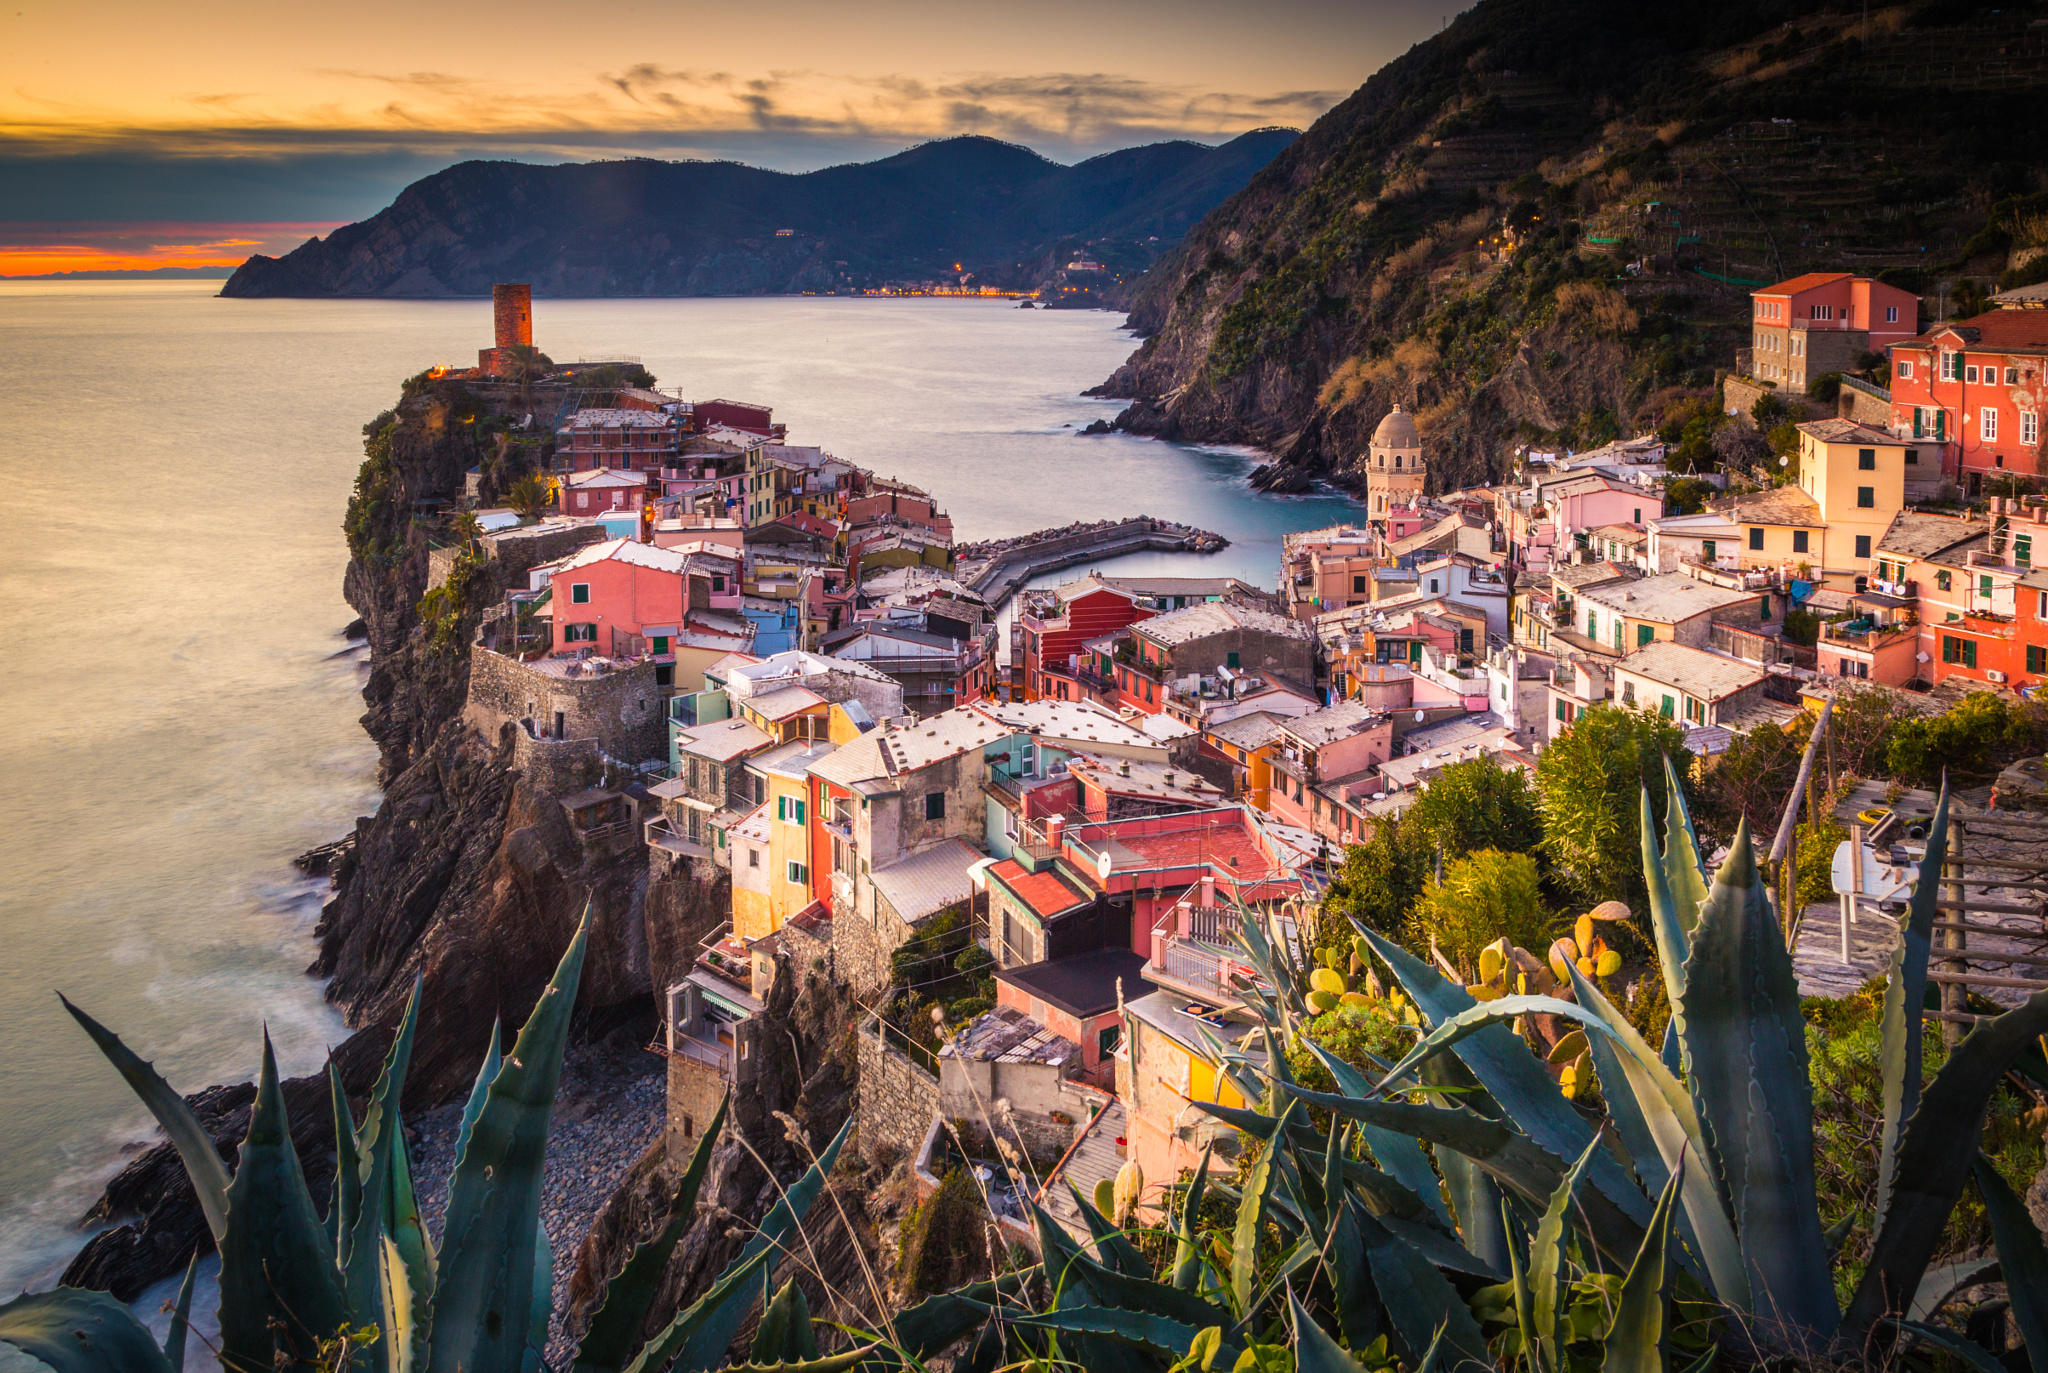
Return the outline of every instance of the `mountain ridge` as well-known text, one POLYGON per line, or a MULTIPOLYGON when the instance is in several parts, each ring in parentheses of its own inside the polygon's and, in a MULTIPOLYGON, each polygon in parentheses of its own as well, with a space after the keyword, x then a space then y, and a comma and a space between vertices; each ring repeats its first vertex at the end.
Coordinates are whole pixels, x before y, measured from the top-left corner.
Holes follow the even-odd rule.
POLYGON ((1653 425, 1680 395, 1698 398, 1745 340, 1749 288, 1815 268, 1859 270, 1929 294, 1930 317, 1956 279, 1985 283, 2016 267, 2048 221, 2048 179, 2031 153, 2048 133, 2048 23, 2040 9, 1929 0, 1873 8, 1747 1, 1711 8, 1649 9, 1613 0, 1485 0, 1376 73, 1165 254, 1132 293, 1131 323, 1146 341, 1095 393, 1131 400, 1120 427, 1173 439, 1254 444, 1277 455, 1262 484, 1293 488, 1320 477, 1354 485, 1371 427, 1395 401, 1418 413, 1438 486, 1494 479, 1517 441, 1583 443, 1653 425))
POLYGON ((1061 282, 1063 254, 1084 250, 1108 269, 1079 284, 1093 300, 1109 296, 1295 138, 1293 130, 1259 129, 1213 146, 1180 139, 1126 148, 1065 166, 1021 145, 977 136, 933 140, 881 159, 789 174, 728 162, 667 162, 649 159, 547 165, 471 159, 410 184, 384 210, 276 258, 253 256, 227 281, 224 296, 363 296, 436 297, 486 295, 493 281, 527 280, 539 296, 737 295, 864 290, 970 274, 971 284, 1026 291, 1061 282))

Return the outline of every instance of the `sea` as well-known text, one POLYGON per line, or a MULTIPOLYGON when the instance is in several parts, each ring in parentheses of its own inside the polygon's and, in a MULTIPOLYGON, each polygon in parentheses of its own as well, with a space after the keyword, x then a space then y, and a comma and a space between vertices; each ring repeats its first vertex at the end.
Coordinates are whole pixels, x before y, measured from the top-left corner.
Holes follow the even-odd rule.
MULTIPOLYGON (((364 654, 344 639, 342 512, 360 460, 363 425, 395 400, 400 380, 434 364, 464 365, 491 339, 488 301, 226 301, 209 282, 0 283, 0 466, 14 495, 0 504, 0 1164, 0 1297, 51 1285, 86 1234, 77 1224, 108 1176, 155 1137, 150 1119, 59 1006, 60 992, 116 1030, 183 1091, 252 1076, 266 1028, 287 1074, 312 1071, 347 1031, 306 972, 324 887, 293 868, 292 856, 342 834, 377 805, 374 750, 358 725, 364 654)), ((1245 484, 1257 453, 1077 432, 1120 406, 1084 396, 1137 346, 1117 315, 965 300, 775 298, 536 301, 535 342, 556 360, 632 358, 687 395, 767 402, 797 441, 932 490, 968 541, 1084 519, 1150 513, 1222 532, 1232 546, 1214 555, 1137 554, 1104 569, 1241 577, 1272 587, 1283 533, 1355 517, 1356 506, 1335 493, 1269 497, 1245 484)))

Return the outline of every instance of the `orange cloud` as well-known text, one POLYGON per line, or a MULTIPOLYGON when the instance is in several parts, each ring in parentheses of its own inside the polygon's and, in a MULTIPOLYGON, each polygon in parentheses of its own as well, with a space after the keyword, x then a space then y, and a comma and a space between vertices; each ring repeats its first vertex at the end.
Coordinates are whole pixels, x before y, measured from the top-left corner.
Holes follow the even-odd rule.
POLYGON ((89 225, 80 224, 12 225, 0 232, 0 277, 34 276, 57 272, 152 270, 167 267, 235 267, 255 252, 280 253, 338 226, 332 223, 263 223, 242 225, 199 224, 89 225))

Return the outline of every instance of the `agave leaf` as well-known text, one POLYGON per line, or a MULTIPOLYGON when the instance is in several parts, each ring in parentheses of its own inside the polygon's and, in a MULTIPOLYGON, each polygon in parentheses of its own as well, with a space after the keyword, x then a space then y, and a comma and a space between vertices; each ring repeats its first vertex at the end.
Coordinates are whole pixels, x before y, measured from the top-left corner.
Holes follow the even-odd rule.
POLYGON ((1918 1321, 1930 1320, 1958 1291, 1975 1284, 1998 1280, 2000 1271, 1999 1254, 1994 1250, 1977 1256, 1929 1269, 1916 1292, 1907 1315, 1909 1320, 1918 1321))
MULTIPOLYGON (((1379 1167, 1416 1195, 1448 1228, 1454 1223, 1440 1193, 1437 1176, 1419 1139, 1355 1121, 1354 1126, 1379 1167)), ((1301 1039, 1334 1078, 1339 1092, 1356 1097, 1371 1097, 1380 1095, 1364 1073, 1305 1036, 1301 1039)))
POLYGON ((755 1362, 727 1366, 721 1373, 847 1373, 872 1359, 879 1352, 879 1346, 873 1343, 827 1356, 816 1357, 798 1362, 781 1362, 770 1364, 755 1362))
POLYGON ((1241 1195, 1236 1217, 1230 1268, 1230 1290, 1240 1317, 1248 1314, 1266 1205, 1272 1193, 1276 1174, 1296 1108, 1291 1100, 1277 1118, 1272 1139, 1254 1162, 1241 1195))
MULTIPOLYGON (((766 1256, 771 1267, 820 1195, 854 1124, 850 1116, 810 1168, 777 1200, 744 1247, 736 1265, 755 1253, 766 1256)), ((751 1291, 735 1289, 689 1334, 675 1367, 676 1373, 691 1373, 719 1366, 754 1300, 751 1291)))
POLYGON ((1106 1266, 1130 1276, 1148 1278, 1152 1276, 1152 1267, 1125 1234, 1106 1216, 1068 1178, 1067 1186, 1092 1236, 1097 1253, 1106 1266))
POLYGON ((1311 1234, 1307 1234, 1294 1244, 1281 1258, 1267 1279, 1266 1286, 1257 1293, 1247 1307, 1247 1316, 1240 1319, 1239 1328, 1250 1328, 1254 1316, 1263 1311, 1268 1303, 1282 1292, 1290 1289, 1293 1278, 1304 1269, 1319 1263, 1323 1256, 1322 1242, 1311 1234))
POLYGON ((1641 1178, 1660 1192, 1672 1176, 1682 1175, 1679 1227, 1718 1301, 1739 1311, 1750 1306, 1747 1271, 1738 1239, 1722 1199, 1703 1167, 1680 1168, 1688 1151, 1696 1161, 1704 1152, 1703 1130, 1690 1094, 1598 987, 1573 968, 1569 970, 1588 1033, 1588 1046, 1601 1080, 1611 1116, 1641 1178))
POLYGON ((337 1065, 330 1054, 326 1067, 330 1090, 330 1106, 336 1138, 336 1167, 326 1225, 338 1263, 346 1249, 343 1237, 350 1233, 360 1204, 359 1157, 356 1148, 356 1127, 337 1065))
POLYGON ((1128 1277, 1101 1265, 1077 1249, 1062 1227, 1034 1203, 1030 1206, 1033 1225, 1042 1247, 1044 1272, 1060 1304, 1093 1304, 1107 1307, 1155 1311, 1197 1329, 1212 1325, 1231 1326, 1232 1315, 1222 1306, 1155 1280, 1128 1277))
POLYGON ((220 1245, 220 1356, 229 1367, 270 1368, 278 1355, 290 1363, 313 1363, 319 1340, 332 1338, 350 1317, 336 1264, 308 1190, 292 1139, 269 1035, 265 1033, 257 1094, 228 1199, 228 1226, 220 1245))
POLYGON ((1662 865, 1669 890, 1676 904, 1680 922, 1688 937, 1697 923, 1700 909, 1711 886, 1679 775, 1666 754, 1662 759, 1667 787, 1665 834, 1662 865))
MULTIPOLYGON (((1457 1248, 1456 1232, 1410 1190, 1368 1163, 1355 1159, 1344 1160, 1345 1182, 1363 1195, 1374 1214, 1391 1224, 1396 1220, 1433 1230, 1457 1248)), ((1265 1140, 1273 1137, 1278 1118, 1244 1108, 1229 1107, 1207 1102, 1194 1102, 1198 1108, 1254 1138, 1265 1140)), ((1313 1127, 1305 1120, 1296 1120, 1290 1133, 1296 1148, 1310 1148, 1317 1142, 1313 1127)), ((1208 1189, 1230 1198, 1238 1195, 1229 1185, 1212 1177, 1208 1189)), ((1299 1093, 1307 1090, 1289 1086, 1285 1091, 1299 1093)))
POLYGON ((699 1138, 674 1196, 661 1231, 637 1247, 611 1281, 574 1357, 573 1373, 617 1373, 631 1357, 669 1261, 679 1241, 695 1221, 696 1202, 730 1104, 729 1090, 699 1138))
POLYGON ((1881 1230, 1890 1204, 1901 1131, 1917 1109, 1922 1088, 1924 1004, 1933 927, 1940 890, 1940 875, 1946 859, 1950 804, 1945 778, 1906 918, 1890 960, 1882 1015, 1881 1060, 1883 1117, 1873 1230, 1881 1230))
POLYGON ((1697 918, 1698 902, 1693 903, 1691 921, 1681 914, 1681 899, 1672 889, 1669 851, 1672 841, 1667 820, 1666 849, 1659 851, 1655 837, 1649 789, 1645 785, 1640 794, 1639 825, 1651 929, 1672 1010, 1673 1024, 1681 1019, 1684 985, 1684 962, 1689 950, 1691 925, 1697 918))
POLYGON ((1362 1241, 1364 1256, 1393 1329, 1412 1354, 1429 1348, 1441 1337, 1452 1368, 1493 1368, 1483 1334, 1456 1288, 1415 1251, 1354 1202, 1350 1209, 1362 1241))
MULTIPOLYGON (((898 1367, 906 1360, 919 1363, 947 1350, 986 1323, 992 1309, 1000 1309, 1007 1318, 1008 1308, 1002 1306, 1003 1298, 1014 1297, 1024 1286, 1047 1271, 1039 1265, 1004 1274, 1001 1278, 969 1284, 950 1292, 933 1295, 893 1316, 891 1343, 873 1350, 875 1366, 898 1367)), ((856 1338, 879 1342, 882 1332, 855 1331, 856 1338)))
POLYGON ((347 1305, 359 1322, 387 1329, 389 1321, 377 1317, 384 1290, 383 1246, 392 1195, 391 1176, 394 1152, 403 1135, 397 1112, 418 1020, 422 981, 417 977, 367 1105, 366 1114, 354 1140, 359 1172, 356 1208, 343 1235, 341 1258, 347 1305))
POLYGON ((1352 1347, 1361 1349, 1381 1333, 1381 1304, 1369 1265, 1365 1261, 1362 1238, 1346 1198, 1340 1195, 1332 1200, 1333 1220, 1322 1252, 1330 1279, 1334 1309, 1341 1330, 1352 1347))
POLYGON ((742 1254, 698 1301, 678 1314, 663 1331, 641 1348, 627 1368, 626 1373, 653 1373, 668 1368, 694 1334, 698 1333, 715 1314, 737 1298, 743 1311, 753 1304, 753 1280, 770 1262, 774 1251, 764 1246, 742 1254))
POLYGON ((1288 1306, 1294 1337, 1295 1366, 1298 1373, 1357 1373, 1359 1365, 1309 1314, 1290 1290, 1288 1306))
POLYGON ((1685 1018, 1679 1032, 1707 1150, 1706 1161, 1720 1173, 1749 1277, 1750 1308, 1765 1346, 1804 1351, 1831 1337, 1840 1320, 1816 1201, 1812 1132, 1812 1093, 1796 977, 1768 891, 1757 869, 1746 822, 1739 824, 1729 858, 1715 878, 1693 935, 1685 976, 1685 1018))
POLYGON ((1980 1193, 1984 1200, 2010 1302, 2010 1311, 2035 1373, 2048 1371, 2048 1247, 2024 1204, 1989 1161, 1979 1152, 1973 1167, 1980 1193))
POLYGON ((401 1118, 393 1113, 391 1165, 387 1173, 388 1191, 383 1261, 385 1302, 397 1320, 392 1304, 402 1298, 390 1285, 401 1276, 408 1288, 402 1297, 406 1307, 406 1322, 413 1333, 414 1341, 406 1366, 424 1364, 428 1331, 424 1321, 431 1308, 436 1276, 436 1256, 418 1207, 401 1118), (395 1257, 401 1268, 395 1270, 390 1266, 395 1257))
POLYGON ((758 1326, 750 1357, 754 1364, 802 1362, 818 1359, 819 1353, 807 1300, 792 1277, 767 1305, 758 1326))
POLYGON ((1933 1324, 1894 1318, 1886 1323, 1928 1347, 1948 1354, 1983 1373, 2011 1373, 2005 1364, 1973 1341, 1958 1333, 1933 1324))
POLYGON ((1007 1312, 1002 1316, 1005 1324, 1099 1339, 1105 1338, 1178 1359, 1187 1349, 1200 1330, 1154 1312, 1080 1304, 1042 1313, 1007 1312))
POLYGON ((1563 1368, 1562 1342, 1557 1335, 1568 1225, 1574 1192, 1594 1152, 1602 1146, 1597 1137, 1575 1163, 1547 1204, 1531 1246, 1531 1264, 1528 1284, 1531 1290, 1532 1320, 1538 1348, 1552 1367, 1563 1368))
MULTIPOLYGON (((1481 1082, 1508 1122, 1555 1160, 1577 1158, 1594 1134, 1520 1038, 1505 1024, 1490 1024, 1454 1044, 1456 1054, 1481 1082)), ((1453 985, 1401 948, 1361 927, 1361 931, 1434 1027, 1479 1005, 1463 988, 1453 985)), ((1647 1224, 1654 1206, 1615 1159, 1599 1153, 1587 1174, 1592 1186, 1639 1226, 1647 1224)), ((1549 1183, 1528 1199, 1535 1205, 1543 1205, 1564 1169, 1561 1161, 1549 1183)))
MULTIPOLYGON (((426 1353, 427 1333, 419 1321, 427 1309, 426 1301, 415 1285, 408 1259, 393 1236, 388 1234, 380 1238, 380 1269, 383 1285, 381 1296, 384 1324, 380 1327, 382 1366, 391 1373, 410 1373, 422 1364, 426 1353)), ((430 1287, 424 1297, 430 1300, 430 1287)))
POLYGON ((459 1163, 465 1153, 476 1123, 488 1099, 488 1092, 503 1064, 501 1043, 502 1031, 500 1024, 494 1020, 486 1054, 481 1063, 458 1128, 453 1157, 459 1163))
POLYGON ((216 1244, 225 1232, 229 1175, 216 1146, 185 1100, 147 1062, 127 1048, 120 1038, 59 994, 59 1000, 155 1118, 177 1152, 216 1244))
POLYGON ((1659 1197, 1656 1213, 1642 1245, 1623 1280, 1613 1323, 1607 1333, 1603 1369, 1624 1373, 1664 1373, 1666 1362, 1663 1348, 1670 1271, 1667 1259, 1673 1218, 1684 1169, 1683 1160, 1659 1197))
POLYGON ((534 1248, 535 1256, 530 1282, 531 1302, 529 1309, 527 1337, 520 1364, 522 1373, 545 1373, 545 1356, 553 1310, 553 1249, 543 1221, 536 1216, 534 1248))
POLYGON ((195 1249, 180 1284, 167 1329, 163 1350, 164 1359, 171 1369, 183 1373, 187 1335, 190 1328, 190 1309, 199 1256, 195 1249))
POLYGON ((148 1330, 125 1305, 104 1292, 61 1287, 47 1292, 22 1295, 0 1307, 0 1368, 30 1373, 178 1373, 148 1330))
POLYGON ((2012 1061, 2048 1029, 2048 992, 2037 992, 2019 1007, 1975 1026, 1950 1055, 1947 1063, 1923 1091, 1920 1106, 1907 1123, 1899 1149, 1891 1204, 1873 1241, 1871 1261, 1851 1303, 1847 1319, 1853 1332, 1867 1332, 1885 1317, 1908 1309, 1964 1184, 1977 1152, 1988 1102, 2012 1061))
POLYGON ((490 1085, 451 1176, 432 1314, 431 1373, 515 1368, 521 1360, 531 1324, 543 1167, 549 1122, 587 944, 590 921, 588 906, 551 980, 490 1085))
POLYGON ((1176 1218, 1176 1240, 1175 1255, 1169 1278, 1170 1285, 1185 1291, 1199 1291, 1203 1265, 1196 1238, 1200 1207, 1205 1189, 1213 1150, 1213 1140, 1205 1145, 1196 1171, 1189 1185, 1176 1218))

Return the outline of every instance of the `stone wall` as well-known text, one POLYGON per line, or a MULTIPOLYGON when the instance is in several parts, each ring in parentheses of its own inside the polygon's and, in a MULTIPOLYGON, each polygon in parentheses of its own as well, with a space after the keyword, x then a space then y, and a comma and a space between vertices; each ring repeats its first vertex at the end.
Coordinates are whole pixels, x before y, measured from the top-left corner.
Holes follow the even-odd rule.
POLYGON ((923 1140, 939 1109, 940 1093, 938 1079, 893 1046, 885 1043, 876 1018, 870 1017, 858 1030, 858 1081, 857 1128, 860 1149, 873 1161, 888 1155, 912 1156, 923 1140))
POLYGON ((1879 393, 1874 388, 1868 390, 1848 384, 1846 379, 1837 396, 1837 413, 1840 418, 1889 432, 1891 421, 1891 406, 1888 393, 1879 393))
POLYGON ((607 532, 595 524, 544 524, 509 529, 484 536, 483 542, 508 585, 522 583, 532 567, 561 558, 588 544, 603 541, 607 532))
POLYGON ((452 546, 444 547, 430 547, 428 551, 428 562, 427 589, 438 589, 446 586, 450 579, 460 550, 452 546))
POLYGON ((727 1091, 728 1084, 723 1074, 713 1066, 681 1058, 669 1058, 668 1063, 665 1141, 669 1167, 678 1170, 686 1166, 701 1132, 715 1114, 727 1091))
POLYGON ((572 677, 561 672, 561 661, 526 663, 478 645, 473 647, 465 721, 485 737, 494 740, 507 722, 532 721, 532 732, 565 741, 589 741, 601 753, 628 763, 667 758, 667 729, 653 661, 572 677))

